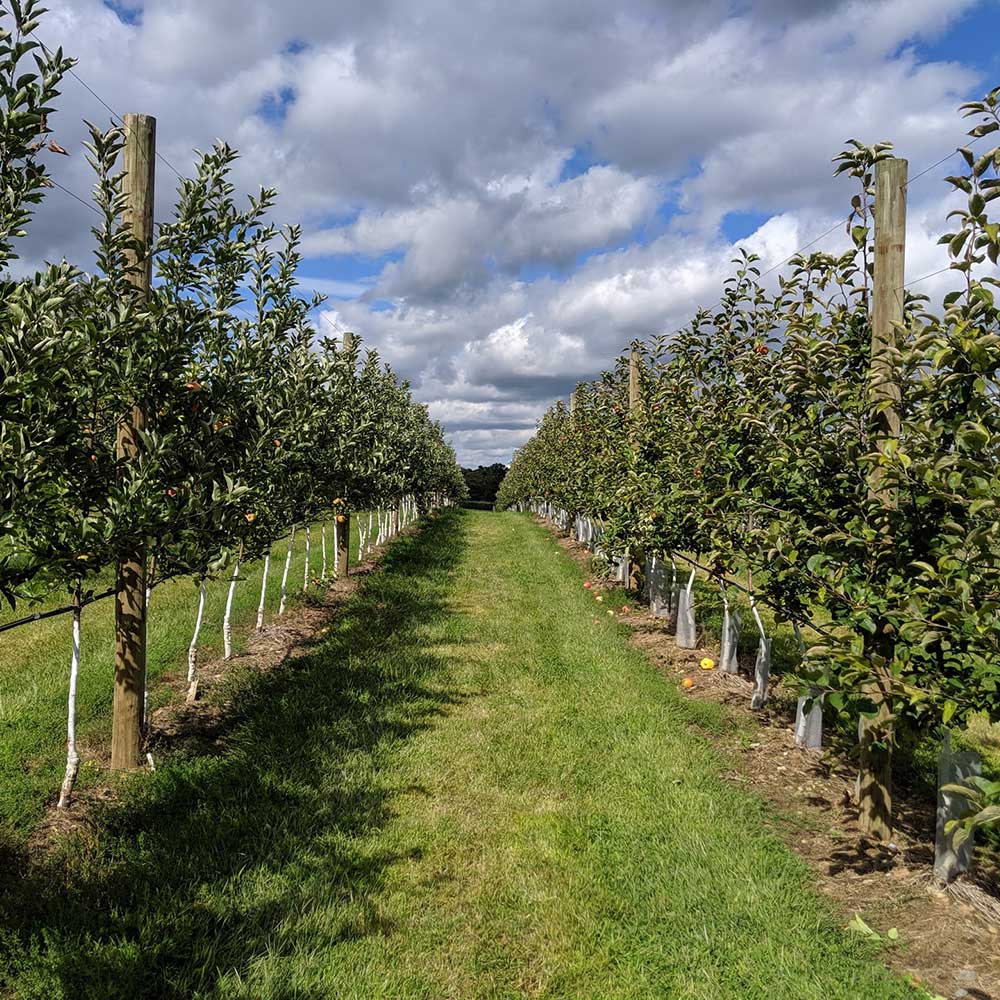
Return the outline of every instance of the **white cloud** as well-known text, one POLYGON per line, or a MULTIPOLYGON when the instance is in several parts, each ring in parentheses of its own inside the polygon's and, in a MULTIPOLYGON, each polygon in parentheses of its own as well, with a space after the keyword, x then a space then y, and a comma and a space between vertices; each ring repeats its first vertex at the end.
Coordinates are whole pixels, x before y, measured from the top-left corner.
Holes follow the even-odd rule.
MULTIPOLYGON (((953 62, 922 63, 914 43, 934 37, 976 5, 974 0, 678 0, 627 0, 612 6, 597 0, 508 0, 506 4, 456 5, 445 0, 283 0, 146 0, 138 25, 125 24, 99 0, 62 0, 43 21, 41 37, 81 58, 78 73, 117 110, 155 113, 160 151, 182 171, 219 135, 240 148, 239 187, 279 186, 279 220, 305 222, 311 286, 333 296, 328 322, 357 331, 413 382, 468 459, 506 458, 553 395, 567 393, 576 379, 607 366, 630 338, 672 330, 717 297, 734 249, 719 227, 731 212, 769 217, 744 242, 772 265, 846 215, 850 186, 831 177, 831 159, 847 137, 894 140, 915 173, 962 140, 955 105, 986 84, 970 67, 953 62), (336 269, 339 255, 360 255, 348 277, 336 269)), ((92 214, 56 190, 43 206, 26 247, 30 258, 67 256, 85 265, 92 214)), ((81 144, 83 118, 106 122, 109 113, 73 80, 67 80, 53 124, 72 157, 53 162, 56 179, 80 194, 92 184, 81 144)), ((946 263, 935 239, 944 228, 948 197, 934 176, 911 187, 908 276, 919 277, 946 263)), ((159 164, 157 215, 166 216, 175 179, 159 164)), ((937 293, 952 280, 947 274, 921 282, 920 290, 937 293)))

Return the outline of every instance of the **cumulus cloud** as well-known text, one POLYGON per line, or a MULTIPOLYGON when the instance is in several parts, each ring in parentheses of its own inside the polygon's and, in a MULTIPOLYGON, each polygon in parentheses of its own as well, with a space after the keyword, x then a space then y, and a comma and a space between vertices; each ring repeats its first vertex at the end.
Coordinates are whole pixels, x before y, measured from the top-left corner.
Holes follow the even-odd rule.
MULTIPOLYGON (((847 137, 893 140, 916 172, 962 140, 954 106, 987 85, 968 64, 927 58, 921 45, 985 6, 983 0, 627 0, 611 6, 597 0, 525 0, 457 6, 444 0, 283 0, 147 0, 116 10, 99 0, 63 0, 47 17, 40 34, 80 58, 79 75, 116 110, 156 114, 160 151, 181 173, 218 135, 242 150, 235 180, 246 192, 266 183, 282 190, 278 218, 306 224, 306 284, 333 297, 320 326, 327 332, 354 329, 404 375, 450 430, 465 462, 506 460, 550 400, 608 365, 630 338, 671 331, 717 297, 739 235, 770 267, 846 215, 849 187, 831 178, 831 159, 847 137), (741 233, 726 225, 736 212, 751 221, 741 233)), ((25 249, 28 260, 68 258, 87 265, 89 211, 55 190, 39 213, 25 249)), ((53 163, 57 181, 84 195, 92 183, 82 150, 83 118, 107 122, 109 112, 74 80, 67 80, 53 124, 72 156, 53 163)), ((922 277, 945 262, 935 245, 949 202, 939 182, 944 167, 911 188, 908 273, 922 277)), ((176 179, 159 165, 157 217, 167 216, 176 179)), ((937 294, 952 278, 929 277, 920 289, 937 294)), ((843 245, 839 229, 821 245, 843 245)))

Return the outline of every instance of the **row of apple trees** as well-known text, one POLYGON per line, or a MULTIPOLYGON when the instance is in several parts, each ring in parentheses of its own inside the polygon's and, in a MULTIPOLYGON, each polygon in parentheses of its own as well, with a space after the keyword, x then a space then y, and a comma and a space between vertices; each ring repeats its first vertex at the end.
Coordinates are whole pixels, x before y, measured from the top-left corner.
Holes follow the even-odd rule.
MULTIPOLYGON (((874 402, 869 314, 873 269, 873 179, 876 161, 889 155, 889 144, 867 147, 853 141, 837 168, 855 181, 848 252, 797 255, 777 280, 777 290, 765 288, 754 255, 742 252, 717 309, 700 311, 687 328, 640 350, 640 403, 629 410, 629 356, 595 382, 579 386, 573 414, 560 402, 544 416, 535 436, 518 453, 497 499, 501 508, 545 497, 558 507, 603 521, 609 551, 698 554, 720 574, 751 568, 759 592, 788 615, 828 622, 821 642, 808 650, 799 673, 803 691, 824 692, 827 704, 860 725, 862 824, 868 832, 887 837, 891 829, 890 755, 903 730, 920 731, 975 711, 1000 712, 1000 517, 1000 308, 997 303, 1000 226, 988 213, 1000 193, 1000 148, 960 149, 963 170, 947 180, 961 202, 943 242, 963 286, 931 310, 926 296, 906 294, 904 323, 891 359, 902 394, 899 436, 879 448, 879 405, 874 402)), ((975 121, 973 144, 999 130, 1000 88, 961 110, 975 121)))
POLYGON ((62 261, 31 271, 17 251, 49 183, 46 167, 59 84, 73 62, 33 41, 37 6, 30 0, 0 11, 0 594, 11 606, 68 590, 78 615, 102 572, 127 553, 145 550, 157 581, 189 573, 202 578, 265 552, 294 527, 349 509, 394 508, 404 496, 416 505, 462 495, 465 484, 440 428, 374 351, 361 358, 357 339, 340 343, 319 337, 309 317, 321 299, 302 297, 297 287, 299 229, 269 222, 276 194, 267 188, 241 203, 229 178, 237 154, 223 143, 199 157, 193 177, 180 181, 172 219, 158 227, 152 248, 141 248, 123 222, 122 128, 90 129, 89 158, 95 173, 94 259, 88 268, 62 261), (116 427, 137 406, 145 421, 137 459, 124 461, 116 449, 116 427), (133 285, 136 253, 153 269, 153 290, 145 297, 133 285))

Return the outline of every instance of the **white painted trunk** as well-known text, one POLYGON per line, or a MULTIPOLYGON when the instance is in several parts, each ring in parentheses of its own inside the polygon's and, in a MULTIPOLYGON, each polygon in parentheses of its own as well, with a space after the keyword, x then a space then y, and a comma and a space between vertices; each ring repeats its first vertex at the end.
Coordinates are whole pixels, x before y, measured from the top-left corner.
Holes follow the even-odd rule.
POLYGON ((228 591, 223 624, 224 659, 229 660, 232 656, 232 624, 231 620, 232 608, 240 567, 239 561, 237 561, 232 574, 228 591))
POLYGON ((310 527, 307 523, 305 527, 305 557, 304 576, 303 591, 308 592, 310 576, 310 566, 311 538, 310 527))
POLYGON ((67 719, 67 760, 65 773, 57 806, 60 809, 66 809, 70 804, 73 789, 79 768, 79 756, 76 744, 76 698, 80 659, 80 644, 81 630, 80 626, 81 610, 77 606, 74 610, 72 624, 73 640, 69 684, 67 719))
POLYGON ((268 579, 270 557, 270 553, 267 553, 264 560, 260 598, 257 615, 256 626, 257 630, 262 629, 264 616, 265 602, 268 579))
POLYGON ((366 541, 368 541, 370 547, 370 543, 373 532, 373 512, 369 511, 368 518, 368 526, 366 534, 366 541))
POLYGON ((188 669, 187 680, 189 685, 193 683, 195 679, 197 667, 198 641, 203 620, 206 595, 206 585, 203 579, 199 589, 199 596, 194 631, 188 654, 188 669))
POLYGON ((339 578, 339 537, 338 522, 334 519, 333 530, 333 550, 334 558, 333 569, 335 578, 339 578))
POLYGON ((147 574, 147 581, 145 591, 145 605, 148 617, 148 609, 150 601, 151 592, 154 580, 156 567, 156 561, 155 556, 150 559, 147 574))
POLYGON ((325 523, 321 525, 321 582, 325 582, 327 578, 327 550, 326 529, 325 523))
POLYGON ((295 532, 295 526, 293 525, 289 538, 287 552, 284 569, 282 577, 279 608, 278 615, 281 616, 285 612, 287 597, 287 583, 292 559, 293 547, 295 532))

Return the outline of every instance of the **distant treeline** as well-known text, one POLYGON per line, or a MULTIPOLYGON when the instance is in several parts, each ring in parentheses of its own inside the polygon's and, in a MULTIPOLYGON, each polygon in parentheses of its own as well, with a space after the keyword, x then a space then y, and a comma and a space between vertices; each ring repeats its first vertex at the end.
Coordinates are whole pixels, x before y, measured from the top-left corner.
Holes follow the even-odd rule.
POLYGON ((489 466, 480 466, 475 469, 462 468, 462 472, 469 490, 469 500, 492 505, 495 501, 498 489, 507 472, 507 467, 499 462, 489 466))

